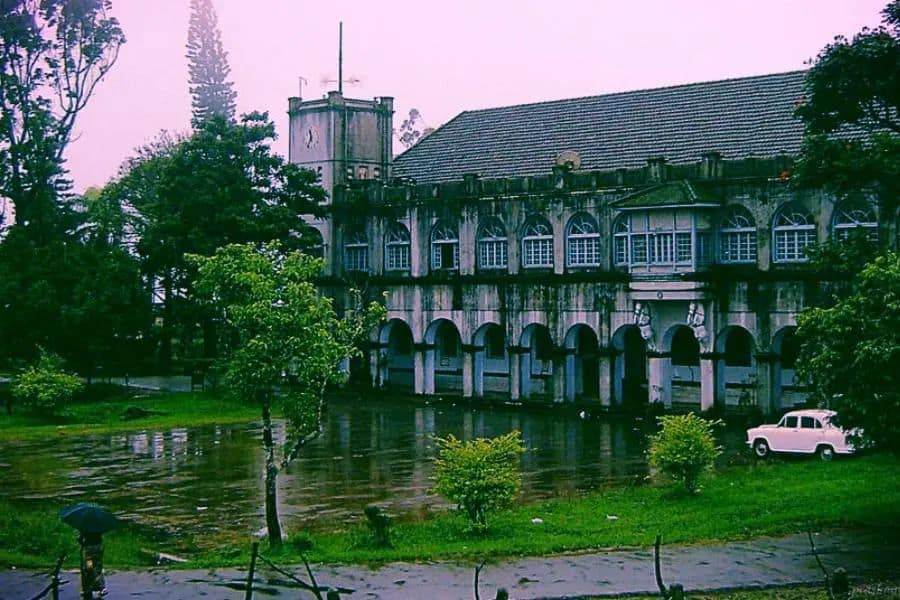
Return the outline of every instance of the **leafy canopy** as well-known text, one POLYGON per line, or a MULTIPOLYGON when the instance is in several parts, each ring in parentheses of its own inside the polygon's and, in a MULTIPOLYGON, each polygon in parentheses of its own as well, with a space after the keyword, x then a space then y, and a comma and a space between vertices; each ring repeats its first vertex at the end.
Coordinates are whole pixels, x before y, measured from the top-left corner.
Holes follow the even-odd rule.
POLYGON ((900 313, 900 253, 890 252, 869 263, 853 281, 851 293, 840 299, 831 308, 809 308, 798 316, 798 335, 803 343, 797 363, 797 375, 810 383, 812 399, 837 410, 840 424, 846 428, 862 428, 862 441, 893 451, 900 451, 900 313))
POLYGON ((40 357, 36 364, 25 370, 16 380, 11 390, 14 398, 28 408, 38 414, 45 415, 58 415, 83 387, 82 381, 78 377, 65 372, 61 358, 54 354, 41 350, 40 357))
POLYGON ((520 432, 514 431, 495 438, 481 438, 466 442, 460 440, 452 435, 436 439, 438 452, 435 468, 436 492, 457 503, 459 508, 473 527, 480 529, 487 528, 487 513, 510 506, 521 486, 521 472, 518 459, 525 450, 520 432))

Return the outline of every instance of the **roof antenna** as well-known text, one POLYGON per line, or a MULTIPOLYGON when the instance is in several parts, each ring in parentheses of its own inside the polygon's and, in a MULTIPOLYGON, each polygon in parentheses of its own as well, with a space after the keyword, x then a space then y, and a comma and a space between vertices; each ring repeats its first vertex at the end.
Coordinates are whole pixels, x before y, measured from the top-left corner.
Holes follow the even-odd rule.
POLYGON ((338 91, 342 96, 342 86, 343 82, 342 69, 342 33, 343 25, 342 20, 339 24, 339 45, 338 68, 338 91))

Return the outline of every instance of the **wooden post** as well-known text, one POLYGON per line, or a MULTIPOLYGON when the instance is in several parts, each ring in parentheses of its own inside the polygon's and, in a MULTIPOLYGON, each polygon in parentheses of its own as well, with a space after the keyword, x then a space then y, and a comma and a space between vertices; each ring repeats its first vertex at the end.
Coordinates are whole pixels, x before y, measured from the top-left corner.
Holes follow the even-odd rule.
POLYGON ((252 600, 252 590, 254 578, 256 561, 258 553, 259 542, 253 542, 251 552, 251 559, 248 576, 245 596, 245 600, 252 600))

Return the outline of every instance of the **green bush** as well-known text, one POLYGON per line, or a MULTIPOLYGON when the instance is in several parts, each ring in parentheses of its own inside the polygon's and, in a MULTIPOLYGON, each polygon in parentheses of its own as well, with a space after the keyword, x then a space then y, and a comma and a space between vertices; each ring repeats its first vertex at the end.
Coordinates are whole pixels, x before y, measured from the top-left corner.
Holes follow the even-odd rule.
POLYGON ((12 388, 12 394, 14 399, 35 413, 43 415, 58 415, 82 388, 83 384, 79 377, 64 372, 61 359, 54 354, 42 351, 38 363, 24 371, 17 379, 12 388))
POLYGON ((661 427, 660 431, 651 437, 650 448, 648 452, 650 464, 676 479, 683 482, 688 492, 693 493, 697 491, 699 475, 705 470, 711 467, 716 458, 721 454, 721 447, 716 445, 713 428, 721 424, 721 421, 710 421, 692 414, 665 416, 658 418, 661 427))
POLYGON ((487 512, 509 507, 521 486, 521 472, 518 459, 525 450, 519 430, 498 437, 464 442, 451 435, 445 438, 437 438, 438 452, 435 477, 437 493, 455 502, 474 528, 484 530, 487 526, 487 512))

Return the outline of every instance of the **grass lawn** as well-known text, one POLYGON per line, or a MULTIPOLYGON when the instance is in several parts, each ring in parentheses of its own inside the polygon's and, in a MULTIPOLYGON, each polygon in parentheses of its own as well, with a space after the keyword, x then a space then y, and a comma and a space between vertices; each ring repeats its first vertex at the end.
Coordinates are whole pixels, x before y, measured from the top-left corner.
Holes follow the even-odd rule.
POLYGON ((15 408, 12 415, 7 414, 4 407, 0 405, 0 442, 7 440, 45 438, 51 436, 101 434, 150 428, 163 428, 251 422, 260 418, 260 408, 248 406, 226 398, 221 394, 205 393, 150 393, 121 390, 98 400, 84 400, 68 406, 64 415, 56 417, 40 417, 28 414, 15 408), (123 419, 123 415, 129 407, 136 407, 152 412, 147 416, 132 420, 123 419))

